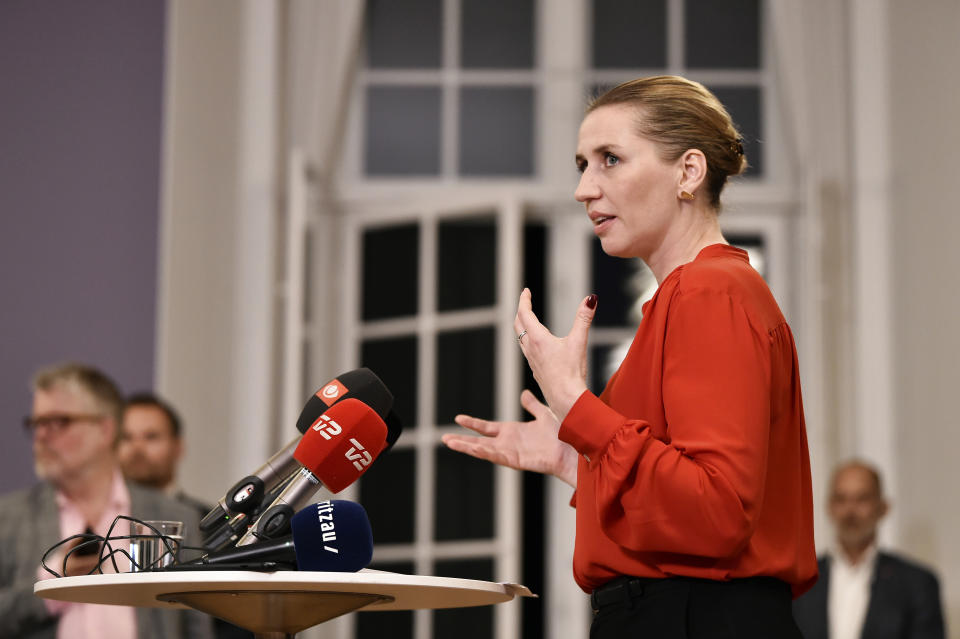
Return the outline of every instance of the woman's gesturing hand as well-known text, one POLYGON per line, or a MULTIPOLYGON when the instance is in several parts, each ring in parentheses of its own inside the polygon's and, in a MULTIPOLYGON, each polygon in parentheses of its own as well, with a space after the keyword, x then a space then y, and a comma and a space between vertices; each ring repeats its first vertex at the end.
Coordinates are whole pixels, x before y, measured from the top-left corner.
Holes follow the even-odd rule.
POLYGON ((572 447, 557 438, 560 422, 549 407, 539 401, 528 389, 521 394, 521 405, 534 416, 533 420, 525 422, 501 422, 489 421, 465 415, 457 415, 454 421, 461 426, 479 433, 484 437, 449 434, 442 436, 443 443, 453 450, 516 469, 534 471, 557 476, 572 486, 576 486, 577 453, 572 447))
POLYGON ((532 309, 531 292, 525 288, 520 296, 514 327, 522 350, 547 403, 555 415, 562 421, 581 394, 586 389, 588 332, 595 313, 597 297, 592 294, 582 301, 577 311, 572 328, 566 337, 557 337, 541 324, 532 309))

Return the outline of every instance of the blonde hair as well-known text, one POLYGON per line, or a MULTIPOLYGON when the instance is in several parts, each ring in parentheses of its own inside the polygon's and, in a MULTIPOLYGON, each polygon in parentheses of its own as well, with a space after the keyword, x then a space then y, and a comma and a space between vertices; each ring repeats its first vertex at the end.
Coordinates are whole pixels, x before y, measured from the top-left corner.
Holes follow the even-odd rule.
POLYGON ((35 374, 32 381, 33 391, 47 391, 62 385, 73 385, 89 395, 104 415, 112 418, 119 428, 122 416, 123 398, 115 383, 104 373, 92 367, 75 363, 62 363, 42 369, 35 374))
POLYGON ((638 109, 637 132, 657 145, 661 158, 667 162, 674 162, 690 149, 698 149, 705 155, 707 164, 707 189, 711 205, 719 210, 721 192, 729 177, 741 174, 748 167, 740 134, 727 111, 717 98, 702 84, 677 76, 655 76, 628 81, 615 87, 592 100, 586 110, 587 114, 603 106, 623 104, 633 105, 638 109))

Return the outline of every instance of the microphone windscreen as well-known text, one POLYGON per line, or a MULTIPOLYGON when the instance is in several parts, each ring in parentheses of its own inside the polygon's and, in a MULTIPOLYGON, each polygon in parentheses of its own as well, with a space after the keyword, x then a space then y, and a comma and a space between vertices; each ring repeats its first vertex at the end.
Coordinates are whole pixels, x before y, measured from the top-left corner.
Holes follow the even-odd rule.
POLYGON ((393 405, 393 395, 379 377, 368 368, 358 368, 339 375, 320 388, 306 403, 297 422, 297 428, 303 434, 324 411, 341 401, 350 398, 358 399, 372 408, 381 418, 385 420, 393 405))
POLYGON ((327 489, 334 493, 341 491, 359 478, 386 446, 388 430, 386 424, 372 408, 357 399, 349 398, 337 403, 328 410, 307 429, 294 452, 294 458, 324 484, 327 489))
POLYGON ((306 507, 293 516, 291 525, 298 570, 356 572, 366 567, 372 559, 373 547, 372 531, 366 512, 360 504, 343 500, 327 500, 306 507))
POLYGON ((388 433, 386 438, 387 444, 387 449, 391 448, 398 439, 403 429, 402 424, 395 412, 391 409, 384 419, 387 427, 388 433))

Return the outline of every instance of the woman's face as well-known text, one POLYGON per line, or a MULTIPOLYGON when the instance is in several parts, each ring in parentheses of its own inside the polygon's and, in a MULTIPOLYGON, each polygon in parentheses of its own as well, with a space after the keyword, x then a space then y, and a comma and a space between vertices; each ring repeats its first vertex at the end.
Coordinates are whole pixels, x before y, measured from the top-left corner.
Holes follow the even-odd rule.
POLYGON ((586 116, 580 127, 576 159, 581 176, 574 198, 584 203, 595 233, 600 239, 604 252, 612 256, 649 258, 662 244, 679 210, 677 195, 682 174, 680 162, 666 163, 658 157, 654 143, 636 133, 637 110, 631 106, 618 104, 600 107, 586 116))

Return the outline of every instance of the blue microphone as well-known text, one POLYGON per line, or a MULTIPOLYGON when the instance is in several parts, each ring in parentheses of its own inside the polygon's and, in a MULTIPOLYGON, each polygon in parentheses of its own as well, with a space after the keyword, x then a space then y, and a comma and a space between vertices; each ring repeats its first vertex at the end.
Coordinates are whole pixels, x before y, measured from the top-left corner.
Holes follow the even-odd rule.
POLYGON ((291 520, 297 565, 299 570, 356 572, 370 564, 373 551, 373 540, 371 527, 365 510, 359 503, 343 500, 326 500, 301 509, 291 520))
POLYGON ((171 569, 264 570, 294 569, 305 571, 356 572, 366 567, 372 559, 373 547, 372 531, 366 512, 360 504, 344 500, 326 500, 308 506, 297 512, 291 519, 291 535, 208 554, 192 563, 171 567, 171 569))

